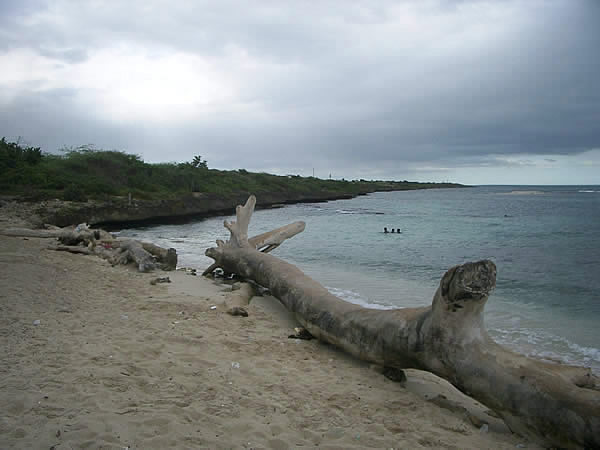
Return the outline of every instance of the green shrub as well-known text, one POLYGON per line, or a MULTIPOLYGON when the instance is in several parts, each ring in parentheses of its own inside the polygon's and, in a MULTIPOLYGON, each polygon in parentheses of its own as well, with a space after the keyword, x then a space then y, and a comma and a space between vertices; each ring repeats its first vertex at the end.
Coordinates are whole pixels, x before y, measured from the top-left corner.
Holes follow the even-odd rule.
POLYGON ((72 184, 66 188, 63 193, 63 199, 66 201, 85 202, 87 201, 87 197, 85 193, 82 188, 74 184, 72 184))
POLYGON ((87 146, 65 149, 62 154, 44 154, 39 147, 26 147, 2 138, 0 142, 0 191, 7 193, 34 195, 34 191, 43 192, 45 196, 60 196, 71 201, 85 201, 89 198, 104 199, 108 196, 125 196, 130 192, 135 193, 136 198, 171 198, 191 192, 228 194, 273 192, 310 194, 353 194, 378 190, 405 189, 418 189, 434 187, 455 187, 459 185, 384 181, 369 181, 323 180, 314 177, 282 176, 265 173, 255 173, 242 169, 228 171, 209 169, 205 160, 197 154, 191 162, 150 164, 143 161, 140 156, 112 150, 106 151, 87 146))

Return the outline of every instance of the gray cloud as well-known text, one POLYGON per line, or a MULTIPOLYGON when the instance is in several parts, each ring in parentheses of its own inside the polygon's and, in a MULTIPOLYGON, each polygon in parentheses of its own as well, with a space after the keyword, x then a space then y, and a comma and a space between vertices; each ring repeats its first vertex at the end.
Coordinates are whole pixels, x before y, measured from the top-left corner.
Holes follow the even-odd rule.
MULTIPOLYGON (((84 2, 3 2, 0 11, 0 53, 12 58, 16 51, 24 61, 40 56, 39 74, 27 74, 23 62, 14 79, 0 80, 0 135, 22 136, 47 149, 88 143, 135 152, 152 161, 185 160, 200 152, 212 166, 298 173, 316 166, 350 177, 363 174, 396 176, 429 167, 431 172, 478 166, 505 168, 516 163, 507 163, 511 155, 575 155, 600 146, 600 89, 597 83, 600 61, 596 55, 600 44, 600 4, 593 1, 437 1, 425 2, 263 2, 250 6, 243 2, 116 2, 97 6, 84 2), (212 79, 234 86, 233 94, 211 100, 206 113, 191 113, 176 120, 151 120, 128 112, 128 106, 150 109, 173 108, 166 100, 153 106, 151 94, 143 93, 121 106, 119 102, 137 83, 129 81, 122 93, 92 83, 102 83, 114 73, 117 81, 127 80, 129 73, 152 79, 153 73, 140 75, 127 59, 132 53, 150 61, 184 54, 169 65, 195 58, 217 71, 212 79), (107 66, 73 73, 82 79, 64 79, 107 49, 124 49, 125 58, 111 62, 112 52, 102 60, 107 66)), ((196 97, 213 92, 210 82, 196 97)), ((164 87, 178 87, 167 75, 164 87)))

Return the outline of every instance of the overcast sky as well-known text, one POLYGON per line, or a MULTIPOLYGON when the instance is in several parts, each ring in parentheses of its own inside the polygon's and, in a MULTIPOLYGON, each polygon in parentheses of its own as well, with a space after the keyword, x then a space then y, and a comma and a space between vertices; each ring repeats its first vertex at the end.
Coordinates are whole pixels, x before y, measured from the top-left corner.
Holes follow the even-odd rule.
POLYGON ((406 179, 424 181, 452 181, 473 184, 600 184, 600 1, 567 0, 311 1, 307 0, 241 1, 136 1, 49 1, 1 0, 0 5, 0 135, 50 150, 87 144, 139 154, 147 162, 186 161, 202 154, 211 168, 252 170, 289 174, 314 175, 324 178, 406 179))

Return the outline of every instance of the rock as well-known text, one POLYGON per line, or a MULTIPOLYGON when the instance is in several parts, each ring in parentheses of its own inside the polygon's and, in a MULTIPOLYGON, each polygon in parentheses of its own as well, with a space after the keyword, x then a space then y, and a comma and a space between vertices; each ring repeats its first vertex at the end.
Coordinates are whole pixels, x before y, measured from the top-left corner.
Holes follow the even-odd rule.
POLYGON ((246 309, 242 307, 238 306, 230 307, 227 311, 227 313, 233 316, 235 316, 248 317, 248 313, 246 309))
POLYGON ((305 328, 301 327, 297 327, 294 329, 296 333, 297 334, 289 335, 288 338, 295 339, 310 340, 314 338, 305 328))
POLYGON ((159 277, 152 279, 150 282, 151 285, 155 285, 158 283, 171 283, 171 281, 169 277, 159 277))
POLYGON ((401 369, 399 369, 391 367, 384 367, 383 372, 382 372, 384 376, 392 381, 401 383, 406 382, 406 377, 405 372, 401 369))

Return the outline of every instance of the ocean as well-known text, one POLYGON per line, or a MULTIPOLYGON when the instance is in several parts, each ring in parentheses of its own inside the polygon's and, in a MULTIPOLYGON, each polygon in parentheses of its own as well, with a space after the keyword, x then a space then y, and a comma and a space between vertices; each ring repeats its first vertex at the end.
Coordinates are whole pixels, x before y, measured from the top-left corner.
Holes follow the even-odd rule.
MULTIPOLYGON (((396 308, 430 305, 440 279, 448 268, 469 261, 491 258, 497 265, 497 286, 488 300, 484 319, 489 333, 498 342, 524 354, 591 367, 600 375, 600 186, 483 186, 462 189, 442 189, 375 193, 348 200, 290 205, 279 208, 255 210, 250 226, 250 236, 299 220, 307 222, 305 231, 284 243, 272 253, 294 264, 344 300, 375 308, 396 308), (383 227, 401 229, 401 233, 383 233, 383 227)), ((178 250, 180 266, 203 269, 213 262, 203 254, 206 248, 215 246, 215 239, 227 239, 229 235, 223 224, 224 219, 232 220, 232 216, 220 216, 174 225, 163 225, 121 230, 120 236, 132 236, 178 250)))

